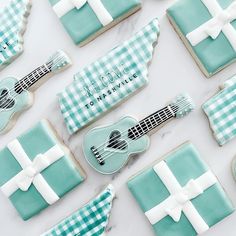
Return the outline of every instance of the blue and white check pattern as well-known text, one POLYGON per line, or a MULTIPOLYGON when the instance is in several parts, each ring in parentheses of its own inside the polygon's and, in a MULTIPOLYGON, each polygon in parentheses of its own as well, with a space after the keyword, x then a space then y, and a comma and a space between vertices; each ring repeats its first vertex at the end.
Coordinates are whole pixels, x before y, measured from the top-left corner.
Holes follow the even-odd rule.
POLYGON ((107 226, 112 206, 112 202, 114 198, 114 193, 113 186, 109 185, 101 194, 91 201, 86 205, 51 229, 47 232, 40 236, 100 236, 104 234, 107 226))
POLYGON ((61 111, 70 134, 73 133, 107 111, 109 110, 142 87, 148 82, 148 65, 152 58, 154 46, 157 42, 159 31, 158 20, 156 18, 131 38, 112 50, 107 54, 75 75, 75 79, 73 83, 66 88, 63 92, 59 94, 59 100, 61 111), (125 75, 118 78, 100 91, 96 91, 89 97, 84 87, 96 87, 98 88, 105 87, 99 77, 105 75, 121 64, 129 71, 129 75, 125 75), (109 90, 111 91, 116 87, 116 91, 109 94, 103 101, 97 102, 97 98, 101 96, 109 90), (138 76, 134 78, 128 83, 122 84, 125 80, 129 80, 129 76, 134 74, 138 76), (87 108, 86 105, 92 101, 94 105, 87 108))
POLYGON ((209 121, 215 137, 219 145, 223 145, 235 137, 236 137, 236 76, 235 76, 225 82, 224 87, 221 91, 206 102, 203 106, 204 111, 208 117, 209 121))
POLYGON ((15 58, 21 54, 23 50, 23 38, 22 38, 25 28, 30 9, 31 9, 31 0, 12 0, 7 6, 0 10, 0 68, 7 65, 15 58))

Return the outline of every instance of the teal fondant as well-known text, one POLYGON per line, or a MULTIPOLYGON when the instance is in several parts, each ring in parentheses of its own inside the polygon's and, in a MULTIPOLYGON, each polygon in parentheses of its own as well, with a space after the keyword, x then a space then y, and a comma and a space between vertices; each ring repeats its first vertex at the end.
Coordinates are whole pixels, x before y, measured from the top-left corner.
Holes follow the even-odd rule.
MULTIPOLYGON (((66 155, 50 166, 41 173, 49 185, 60 198, 64 196, 68 192, 81 183, 84 179, 84 177, 80 170, 75 165, 69 156, 70 155, 64 154, 66 155)), ((19 137, 18 140, 28 156, 32 161, 39 153, 44 153, 57 144, 60 145, 58 138, 55 135, 47 121, 43 120, 34 127, 19 137)), ((35 185, 31 185, 28 191, 25 192, 18 190, 9 197, 11 201, 25 221, 49 206, 47 203, 42 197, 34 186, 35 185)), ((4 149, 0 151, 0 187, 22 170, 21 167, 6 146, 4 149)))
MULTIPOLYGON (((219 36, 215 40, 209 37, 197 45, 193 47, 189 42, 187 46, 191 48, 199 61, 202 67, 204 67, 207 72, 209 76, 214 74, 228 65, 235 61, 236 57, 236 51, 232 47, 228 40, 222 31, 219 36)), ((206 7, 201 0, 179 0, 167 10, 167 14, 177 27, 183 37, 187 37, 185 36, 212 18, 212 16, 206 7)), ((234 0, 217 0, 220 5, 223 9, 227 8, 234 0)), ((230 24, 232 24, 236 31, 236 21, 234 21, 230 24)), ((185 38, 187 43, 189 41, 185 38)))
MULTIPOLYGON (((85 4, 82 8, 78 10, 75 8, 70 11, 66 14, 60 18, 61 21, 66 30, 76 44, 79 44, 96 34, 99 30, 103 29, 103 26, 98 19, 96 15, 92 9, 89 4, 85 4)), ((107 10, 110 14, 114 20, 116 20, 123 16, 132 10, 140 6, 141 4, 140 0, 101 0, 107 10)), ((52 6, 53 6, 61 0, 49 0, 52 6)))
MULTIPOLYGON (((144 213, 162 202, 169 197, 169 192, 159 177, 153 169, 153 167, 150 167, 128 181, 128 187, 142 209, 144 213)), ((201 160, 200 155, 194 146, 190 143, 186 143, 169 154, 164 159, 181 186, 185 186, 191 179, 195 179, 197 178, 209 170, 208 166, 201 160)), ((203 194, 191 200, 191 201, 198 212, 207 224, 210 227, 216 224, 234 211, 234 207, 219 183, 218 183, 207 189, 203 194)), ((159 236, 193 236, 198 235, 183 212, 179 222, 175 222, 170 216, 167 216, 153 226, 155 234, 159 236)))

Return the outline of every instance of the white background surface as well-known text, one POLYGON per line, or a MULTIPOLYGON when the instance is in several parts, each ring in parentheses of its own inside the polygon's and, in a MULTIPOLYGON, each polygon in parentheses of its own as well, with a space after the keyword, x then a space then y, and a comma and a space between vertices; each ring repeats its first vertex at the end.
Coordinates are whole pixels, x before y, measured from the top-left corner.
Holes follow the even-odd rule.
MULTIPOLYGON (((220 84, 236 72, 235 64, 210 79, 206 79, 200 71, 169 23, 165 15, 166 8, 172 4, 174 0, 143 0, 143 10, 126 20, 107 32, 85 47, 79 48, 74 45, 50 7, 47 0, 34 0, 25 37, 25 53, 0 73, 1 78, 12 75, 21 78, 46 60, 48 56, 58 49, 63 49, 71 55, 74 65, 64 72, 53 77, 36 91, 36 99, 32 108, 21 116, 16 125, 10 132, 0 138, 0 146, 2 147, 43 118, 49 119, 65 142, 74 153, 89 176, 85 182, 58 202, 27 222, 23 222, 7 199, 0 192, 0 236, 37 236, 80 207, 101 190, 104 185, 111 183, 115 186, 117 193, 117 199, 114 203, 109 225, 109 236, 151 236, 153 233, 150 225, 126 187, 126 182, 128 178, 160 157, 185 141, 190 140, 199 150, 217 176, 234 203, 236 204, 236 184, 231 176, 230 164, 233 157, 236 153, 235 140, 220 148, 213 138, 207 120, 200 107, 202 103, 214 94, 220 84), (90 168, 83 157, 81 146, 83 136, 88 127, 70 138, 67 132, 60 113, 57 101, 56 94, 63 90, 65 86, 72 82, 74 73, 103 55, 109 50, 126 39, 157 16, 160 20, 161 34, 159 40, 149 72, 149 85, 143 90, 93 124, 89 128, 114 122, 121 117, 128 114, 140 119, 164 105, 177 94, 186 91, 193 97, 197 106, 196 111, 184 119, 173 121, 151 137, 151 148, 142 155, 130 161, 128 166, 119 174, 112 176, 102 176, 90 168)), ((208 231, 205 235, 212 236, 235 236, 236 230, 236 213, 235 213, 208 231)))

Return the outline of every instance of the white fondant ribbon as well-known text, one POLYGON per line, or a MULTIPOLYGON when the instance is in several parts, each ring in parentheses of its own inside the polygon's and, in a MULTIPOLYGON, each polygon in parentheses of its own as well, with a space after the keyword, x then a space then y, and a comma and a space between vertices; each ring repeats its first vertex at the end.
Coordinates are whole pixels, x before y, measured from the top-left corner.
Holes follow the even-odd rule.
POLYGON ((59 198, 58 196, 50 186, 41 174, 42 171, 46 169, 55 162, 64 156, 64 153, 61 148, 57 145, 53 146, 53 147, 43 154, 38 154, 32 162, 23 149, 21 145, 18 140, 14 140, 7 146, 9 150, 20 165, 22 169, 18 174, 13 177, 0 188, 6 196, 9 197, 15 192, 19 189, 23 191, 28 191, 30 186, 33 184, 37 190, 45 200, 50 205, 56 202, 59 198))
POLYGON ((175 222, 179 222, 182 212, 183 212, 190 222, 197 233, 200 234, 208 230, 209 227, 199 213, 192 203, 191 200, 199 196, 206 190, 218 182, 212 171, 208 171, 198 178, 194 180, 192 178, 183 188, 179 183, 175 177, 172 172, 164 161, 162 161, 153 168, 164 184, 168 190, 171 195, 165 200, 145 213, 151 224, 154 225, 165 217, 169 215, 175 222))
POLYGON ((110 14, 104 6, 101 0, 61 0, 53 6, 53 8, 59 18, 63 16, 73 9, 75 8, 78 10, 80 10, 85 4, 89 4, 89 5, 92 9, 96 15, 102 25, 105 26, 112 22, 113 20, 112 16, 110 14))
POLYGON ((226 38, 227 38, 231 45, 234 49, 236 52, 236 31, 232 25, 230 23, 236 19, 236 1, 233 1, 231 5, 227 8, 223 10, 217 1, 218 0, 201 0, 208 10, 212 16, 212 19, 211 19, 197 28, 191 32, 187 34, 187 38, 193 47, 194 46, 195 46, 207 38, 210 37, 215 40, 219 35, 222 31, 223 32, 226 38))

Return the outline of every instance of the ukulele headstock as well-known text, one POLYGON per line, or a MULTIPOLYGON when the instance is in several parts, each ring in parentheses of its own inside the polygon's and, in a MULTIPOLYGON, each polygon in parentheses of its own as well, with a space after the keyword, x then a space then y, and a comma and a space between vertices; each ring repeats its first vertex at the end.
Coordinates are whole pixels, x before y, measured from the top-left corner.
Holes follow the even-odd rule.
POLYGON ((52 73, 56 73, 72 64, 70 59, 68 55, 63 51, 62 50, 58 50, 50 57, 46 63, 48 67, 52 73))
POLYGON ((177 118, 181 118, 187 115, 195 109, 195 106, 193 102, 191 97, 187 94, 180 94, 172 101, 170 105, 175 114, 176 119, 177 118))

